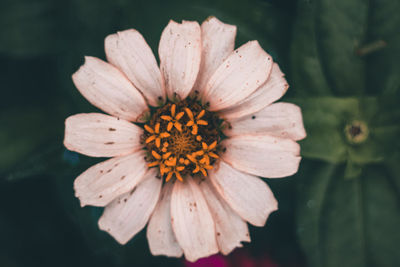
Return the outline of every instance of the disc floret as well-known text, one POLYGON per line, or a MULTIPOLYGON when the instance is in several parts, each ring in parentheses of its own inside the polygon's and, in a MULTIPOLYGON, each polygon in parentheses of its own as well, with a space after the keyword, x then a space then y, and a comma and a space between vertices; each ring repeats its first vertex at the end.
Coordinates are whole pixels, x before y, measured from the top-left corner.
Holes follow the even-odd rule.
POLYGON ((149 122, 144 125, 144 132, 143 139, 149 155, 145 158, 148 162, 148 167, 158 167, 161 175, 168 181, 174 177, 183 182, 183 178, 186 174, 207 176, 207 170, 213 169, 213 165, 219 157, 218 154, 219 149, 218 144, 221 139, 221 134, 220 127, 222 122, 215 113, 209 111, 197 101, 193 99, 188 99, 175 103, 168 102, 162 107, 155 110, 149 122))

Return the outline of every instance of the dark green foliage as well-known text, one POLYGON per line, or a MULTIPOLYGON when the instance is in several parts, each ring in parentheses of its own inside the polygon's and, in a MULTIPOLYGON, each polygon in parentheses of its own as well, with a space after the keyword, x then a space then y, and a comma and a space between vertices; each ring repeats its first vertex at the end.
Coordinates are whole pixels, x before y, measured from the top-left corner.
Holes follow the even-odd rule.
POLYGON ((398 266, 400 262, 398 250, 400 217, 400 141, 400 105, 400 2, 396 0, 260 0, 243 1, 211 0, 200 1, 128 0, 105 1, 87 0, 53 1, 49 0, 5 0, 0 3, 0 82, 1 86, 0 117, 0 194, 1 198, 0 235, 1 241, 0 266, 167 266, 182 265, 181 260, 150 256, 144 230, 125 246, 120 246, 107 234, 98 229, 97 221, 103 209, 89 207, 81 208, 73 193, 73 181, 82 171, 102 159, 93 159, 66 151, 62 144, 65 118, 72 114, 96 111, 74 88, 70 75, 82 64, 84 54, 105 59, 103 43, 106 35, 133 27, 141 32, 157 56, 160 34, 169 20, 203 20, 211 15, 238 27, 237 46, 251 40, 258 40, 263 48, 269 52, 287 76, 290 87, 284 100, 301 106, 308 137, 301 142, 303 159, 298 174, 290 178, 267 180, 279 202, 280 211, 272 214, 265 228, 251 228, 252 243, 244 246, 256 257, 267 254, 282 266, 328 267, 333 266, 353 267, 398 266), (364 121, 369 131, 367 139, 359 145, 349 142, 345 134, 345 127, 355 121, 364 121))

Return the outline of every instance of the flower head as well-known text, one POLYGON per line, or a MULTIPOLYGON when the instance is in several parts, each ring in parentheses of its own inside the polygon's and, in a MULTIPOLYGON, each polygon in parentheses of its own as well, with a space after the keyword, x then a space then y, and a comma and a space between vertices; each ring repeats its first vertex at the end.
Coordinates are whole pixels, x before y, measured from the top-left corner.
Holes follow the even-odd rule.
POLYGON ((192 261, 218 252, 228 254, 243 241, 250 241, 247 223, 257 226, 264 226, 269 214, 277 209, 277 202, 267 184, 257 177, 280 178, 296 173, 300 162, 299 145, 295 142, 305 137, 300 108, 290 103, 273 103, 286 92, 288 85, 278 66, 256 41, 251 41, 234 50, 236 28, 212 17, 200 24, 185 20, 181 24, 171 21, 163 31, 159 46, 160 67, 142 35, 133 29, 108 36, 105 41, 107 62, 87 56, 84 64, 72 77, 77 88, 88 101, 110 115, 98 113, 78 114, 67 118, 64 144, 68 149, 90 156, 111 158, 88 169, 75 180, 74 187, 82 206, 88 205, 106 207, 99 221, 99 227, 110 234, 121 244, 125 244, 148 223, 147 236, 151 252, 155 255, 164 255, 178 257, 184 254, 187 260, 192 261))

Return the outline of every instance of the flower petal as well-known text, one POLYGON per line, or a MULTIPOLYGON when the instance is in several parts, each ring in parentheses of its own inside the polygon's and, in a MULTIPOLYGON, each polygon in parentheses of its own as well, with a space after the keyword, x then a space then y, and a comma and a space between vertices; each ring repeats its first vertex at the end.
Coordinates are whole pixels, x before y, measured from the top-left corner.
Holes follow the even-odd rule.
POLYGON ((147 237, 151 253, 154 255, 164 255, 172 257, 182 257, 183 252, 178 243, 173 232, 171 222, 171 215, 170 211, 171 207, 171 196, 173 187, 173 183, 169 182, 164 184, 158 203, 150 219, 147 229, 147 237))
POLYGON ((266 183, 259 178, 248 174, 243 173, 233 168, 228 164, 223 161, 220 161, 219 166, 209 172, 210 181, 213 184, 217 191, 237 214, 250 223, 256 226, 264 226, 269 215, 269 214, 278 209, 278 204, 272 192, 266 183))
POLYGON ((133 190, 117 198, 106 207, 98 223, 101 230, 107 231, 111 235, 121 244, 125 244, 137 233, 144 228, 158 201, 162 183, 161 179, 156 177, 157 173, 155 168, 148 170, 140 184, 133 190))
POLYGON ((141 128, 127 121, 118 119, 108 115, 97 113, 90 113, 86 114, 79 114, 68 117, 65 122, 65 132, 64 145, 70 150, 94 157, 109 157, 126 155, 140 149, 143 145, 140 145, 140 137, 143 132, 141 128))
POLYGON ((228 163, 238 170, 255 175, 270 178, 278 178, 292 175, 297 172, 301 158, 299 155, 300 151, 300 147, 295 141, 266 135, 245 135, 241 136, 237 136, 226 139, 223 143, 227 150, 222 154, 222 158, 228 163))
POLYGON ((281 102, 270 105, 258 112, 251 115, 248 115, 237 120, 230 122, 230 127, 228 127, 224 133, 229 136, 252 134, 266 134, 279 137, 292 139, 297 141, 303 139, 306 135, 302 118, 301 109, 297 106, 293 104, 281 102))
POLYGON ((261 85, 266 81, 270 74, 273 62, 271 57, 261 48, 257 41, 250 41, 234 51, 218 68, 211 77, 206 86, 202 98, 205 102, 209 102, 210 110, 213 111, 224 109, 233 106, 247 97, 251 94, 261 85))
POLYGON ((153 54, 151 49, 141 34, 137 31, 133 29, 130 29, 107 36, 105 40, 105 51, 109 62, 121 70, 134 85, 138 89, 140 90, 152 106, 156 106, 165 99, 165 92, 163 80, 154 55, 153 54))
POLYGON ((237 31, 236 26, 223 23, 214 17, 210 17, 204 21, 201 26, 202 40, 202 56, 199 74, 195 85, 195 89, 200 92, 204 89, 209 79, 216 70, 231 53, 233 52, 235 43, 236 31, 237 31))
POLYGON ((236 212, 232 210, 228 204, 222 198, 211 183, 209 179, 207 179, 200 183, 200 187, 208 204, 208 206, 215 222, 216 233, 216 237, 218 245, 222 254, 226 255, 230 253, 231 251, 237 247, 242 247, 241 241, 245 241, 250 242, 250 239, 247 224, 236 212))
POLYGON ((171 20, 163 32, 161 38, 159 46, 160 66, 165 82, 165 85, 168 97, 172 99, 176 98, 175 93, 182 99, 186 98, 192 89, 197 77, 199 70, 201 58, 201 30, 199 25, 197 22, 187 21, 183 21, 182 24, 177 23, 171 20))
POLYGON ((117 197, 133 189, 146 173, 147 166, 144 160, 144 153, 141 151, 137 151, 130 155, 122 157, 113 158, 97 164, 91 167, 80 175, 74 182, 75 196, 79 198, 82 207, 87 205, 96 206, 104 206, 108 204, 117 197))
POLYGON ((229 119, 237 118, 251 114, 260 110, 269 105, 275 101, 281 98, 286 92, 289 86, 285 78, 278 65, 279 64, 273 63, 272 70, 268 80, 253 93, 246 98, 235 105, 227 109, 220 111, 222 117, 229 119))
POLYGON ((171 217, 172 225, 176 238, 184 252, 185 256, 188 261, 195 261, 199 258, 208 256, 218 252, 218 248, 216 240, 215 226, 213 219, 203 195, 200 189, 191 177, 186 177, 184 182, 175 182, 174 188, 172 193, 171 202, 171 217))
POLYGON ((147 105, 142 95, 122 73, 113 66, 97 58, 87 56, 84 63, 77 72, 74 73, 72 77, 74 84, 84 97, 92 104, 98 108, 114 116, 131 121, 136 121, 141 120, 141 118, 147 109, 147 105))

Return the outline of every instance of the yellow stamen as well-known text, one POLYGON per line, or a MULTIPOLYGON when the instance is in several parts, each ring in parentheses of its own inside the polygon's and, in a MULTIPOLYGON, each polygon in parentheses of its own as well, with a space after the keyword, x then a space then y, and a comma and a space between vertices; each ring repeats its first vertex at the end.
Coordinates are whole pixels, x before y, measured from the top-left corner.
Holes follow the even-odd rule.
POLYGON ((208 152, 208 155, 214 158, 218 159, 220 157, 218 155, 212 152, 208 152))
POLYGON ((194 135, 197 135, 198 131, 198 127, 195 123, 192 127, 192 131, 190 132, 194 135))
POLYGON ((146 143, 150 143, 151 141, 155 140, 156 136, 154 135, 153 135, 149 137, 145 140, 146 143))
POLYGON ((167 126, 167 131, 171 131, 172 127, 173 127, 173 123, 171 122, 169 122, 167 126))
POLYGON ((153 150, 151 153, 152 153, 153 157, 159 160, 161 159, 161 157, 157 152, 153 150))
POLYGON ((214 141, 210 146, 209 144, 208 150, 211 150, 215 148, 217 144, 217 141, 214 141))
POLYGON ((175 172, 176 177, 179 181, 183 182, 183 180, 181 174, 179 172, 175 172))
POLYGON ((175 118, 177 122, 178 121, 182 118, 182 117, 184 114, 184 112, 181 112, 177 114, 175 118))
POLYGON ((159 135, 161 138, 166 138, 170 136, 170 134, 166 132, 164 132, 159 135))
POLYGON ((202 138, 199 134, 197 137, 196 135, 196 140, 200 142, 202 139, 202 138))
POLYGON ((203 110, 197 115, 196 119, 199 119, 203 117, 205 113, 205 110, 203 110))
POLYGON ((160 164, 160 162, 156 161, 154 162, 148 163, 148 167, 150 168, 156 166, 160 164))
POLYGON ((172 104, 171 109, 171 113, 172 117, 175 117, 176 107, 176 105, 174 104, 172 104))
POLYGON ((199 125, 205 125, 203 126, 208 125, 208 122, 203 120, 202 120, 198 120, 197 123, 199 125))
POLYGON ((165 164, 168 166, 172 166, 170 167, 175 166, 176 166, 177 159, 175 158, 177 157, 173 157, 169 158, 166 162, 165 160, 165 164))
POLYGON ((200 156, 204 155, 204 151, 202 150, 200 150, 194 153, 199 156, 200 156))
POLYGON ((172 121, 172 117, 166 115, 162 115, 161 118, 162 119, 168 121, 172 121))
POLYGON ((148 125, 144 125, 145 130, 149 132, 150 133, 154 133, 154 130, 150 127, 148 125))
POLYGON ((180 132, 182 132, 182 126, 179 122, 175 122, 174 125, 176 129, 180 132))
POLYGON ((168 152, 166 153, 161 157, 164 159, 168 159, 170 157, 171 153, 172 152, 168 152))
POLYGON ((194 163, 198 162, 197 161, 196 158, 192 155, 186 155, 187 158, 194 163))
POLYGON ((189 108, 185 108, 185 110, 187 114, 191 121, 195 120, 194 119, 193 113, 192 112, 189 108))
POLYGON ((183 166, 177 166, 176 169, 178 171, 182 171, 186 168, 183 166))
POLYGON ((155 126, 155 133, 157 133, 158 135, 160 128, 160 123, 157 123, 155 126))
POLYGON ((208 149, 208 145, 204 142, 202 142, 202 147, 205 151, 206 150, 208 149))
POLYGON ((172 178, 173 172, 169 172, 166 178, 166 182, 167 182, 172 178))
POLYGON ((161 139, 160 138, 156 138, 155 143, 157 148, 159 148, 161 144, 161 139))

